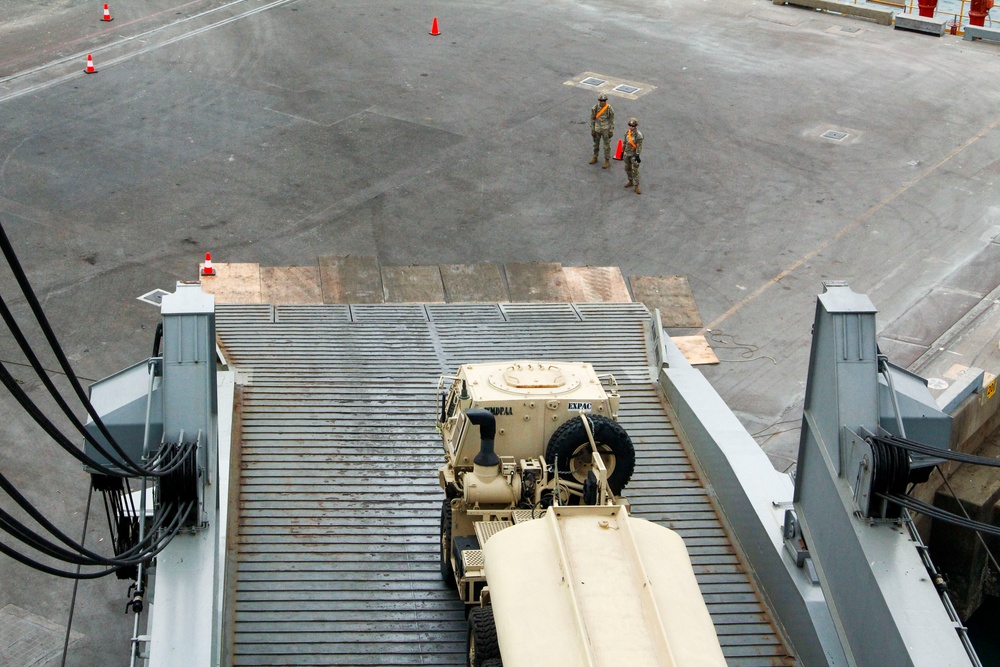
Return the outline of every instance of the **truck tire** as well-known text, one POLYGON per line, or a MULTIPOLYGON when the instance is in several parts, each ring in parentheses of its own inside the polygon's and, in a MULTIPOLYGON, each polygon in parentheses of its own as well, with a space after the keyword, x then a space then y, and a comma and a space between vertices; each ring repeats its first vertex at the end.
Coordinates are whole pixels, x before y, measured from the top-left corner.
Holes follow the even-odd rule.
MULTIPOLYGON (((608 472, 608 486, 615 495, 619 495, 633 475, 635 463, 635 451, 630 437, 623 427, 612 419, 599 415, 587 415, 589 425, 608 472)), ((574 417, 557 428, 549 440, 545 457, 547 464, 554 465, 558 456, 560 478, 585 483, 591 458, 589 441, 585 427, 579 417, 574 417)))
POLYGON ((482 667, 503 667, 503 664, 500 658, 493 658, 482 663, 482 667))
POLYGON ((452 524, 452 513, 451 500, 446 498, 442 503, 441 514, 440 541, 440 569, 442 578, 448 588, 453 589, 457 589, 457 584, 454 571, 451 560, 452 524))
POLYGON ((475 607, 469 612, 468 621, 468 632, 467 651, 469 667, 485 667, 496 664, 494 660, 499 662, 500 654, 492 607, 475 607))

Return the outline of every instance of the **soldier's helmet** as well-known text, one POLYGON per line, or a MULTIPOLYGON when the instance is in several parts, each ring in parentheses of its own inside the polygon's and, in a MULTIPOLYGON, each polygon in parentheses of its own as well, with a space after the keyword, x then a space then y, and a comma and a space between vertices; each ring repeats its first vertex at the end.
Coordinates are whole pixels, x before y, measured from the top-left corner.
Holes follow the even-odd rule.
POLYGON ((628 125, 630 126, 637 127, 638 125, 638 121, 636 118, 632 117, 633 118, 629 118, 628 125))
POLYGON ((608 97, 606 93, 603 93, 599 94, 598 99, 600 101, 605 101, 609 98, 608 97))

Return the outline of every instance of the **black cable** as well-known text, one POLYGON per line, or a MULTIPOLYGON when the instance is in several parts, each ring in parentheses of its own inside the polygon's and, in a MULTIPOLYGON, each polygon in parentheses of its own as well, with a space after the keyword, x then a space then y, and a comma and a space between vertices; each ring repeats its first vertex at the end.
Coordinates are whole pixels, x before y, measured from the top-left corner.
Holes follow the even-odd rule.
POLYGON ((118 447, 108 429, 92 404, 74 372, 53 331, 18 259, 13 247, 0 221, 0 247, 22 292, 62 369, 84 407, 101 433, 124 460, 137 467, 142 467, 130 459, 126 453, 118 447))
POLYGON ((59 570, 37 562, 23 555, 0 542, 0 552, 27 566, 47 574, 64 578, 75 579, 97 579, 117 571, 122 568, 118 567, 112 568, 97 572, 87 573, 76 573, 59 570))
MULTIPOLYGON (((76 579, 96 579, 107 575, 129 566, 118 566, 91 573, 77 573, 59 570, 34 560, 0 542, 0 553, 4 553, 19 562, 44 573, 65 578, 76 579)), ((194 502, 188 502, 177 513, 174 521, 169 529, 167 534, 158 545, 156 549, 149 554, 145 560, 149 560, 162 551, 179 531, 182 523, 194 506, 194 502)))
POLYGON ((892 436, 878 436, 871 439, 899 448, 932 457, 991 467, 1000 467, 1000 459, 973 455, 946 449, 942 449, 914 441, 892 436))
POLYGON ((197 448, 197 442, 192 442, 183 444, 170 454, 170 458, 167 459, 165 463, 159 463, 154 476, 162 477, 170 474, 177 470, 184 465, 188 457, 188 452, 197 448))
MULTIPOLYGON (((159 539, 154 542, 150 541, 150 549, 143 546, 143 550, 136 553, 128 553, 128 558, 122 558, 124 554, 111 558, 102 556, 73 543, 81 553, 70 551, 44 538, 28 528, 5 511, 0 508, 0 528, 26 545, 50 557, 64 562, 82 565, 132 566, 149 559, 159 539), (89 554, 85 556, 80 553, 89 554)), ((162 523, 162 517, 171 516, 172 526, 177 517, 170 515, 169 508, 161 512, 161 517, 158 523, 162 523)), ((138 547, 134 547, 128 552, 136 552, 138 547)), ((150 536, 155 533, 151 529, 150 536)))
POLYGON ((103 474, 114 477, 122 476, 123 472, 110 469, 94 460, 78 449, 76 445, 72 442, 53 424, 46 418, 21 388, 13 377, 2 363, 0 363, 0 384, 4 385, 21 406, 50 437, 65 450, 85 465, 91 466, 103 474))
MULTIPOLYGON (((100 564, 111 564, 125 556, 130 557, 135 550, 140 547, 145 548, 143 542, 149 539, 149 544, 153 543, 150 538, 164 521, 165 515, 158 518, 154 515, 154 524, 144 539, 122 554, 117 554, 117 559, 110 559, 85 549, 82 544, 78 544, 63 533, 54 525, 45 518, 17 489, 4 475, 0 472, 0 488, 8 494, 26 513, 54 536, 68 546, 82 554, 86 555, 95 560, 100 564)), ((1 508, 0 513, 4 512, 1 508)))
MULTIPOLYGON (((21 406, 51 438, 65 450, 85 465, 89 466, 106 475, 113 477, 127 476, 121 471, 108 468, 85 454, 56 427, 41 411, 27 395, 1 361, 0 363, 0 384, 4 385, 21 406)), ((168 467, 162 469, 152 470, 142 469, 140 475, 161 477, 169 474, 184 464, 184 457, 180 451, 171 453, 168 467)), ((193 443, 188 444, 193 447, 193 443)))
POLYGON ((42 538, 19 522, 4 510, 0 509, 0 529, 31 548, 55 559, 79 565, 94 565, 98 564, 107 565, 112 563, 99 563, 95 559, 85 558, 64 549, 42 538))
MULTIPOLYGON (((104 447, 85 427, 67 403, 43 367, 40 361, 13 316, 2 297, 0 295, 0 315, 36 374, 57 404, 73 425, 93 447, 109 460, 117 459, 107 451, 104 447)), ((139 475, 144 474, 144 468, 133 464, 127 456, 123 456, 122 467, 139 475)), ((125 453, 116 448, 120 455, 125 453)), ((112 448, 118 443, 112 443, 112 448)))
POLYGON ((878 496, 890 502, 933 518, 962 527, 981 532, 994 536, 1000 536, 1000 527, 965 518, 953 513, 942 510, 932 505, 916 499, 896 494, 877 493, 878 496))

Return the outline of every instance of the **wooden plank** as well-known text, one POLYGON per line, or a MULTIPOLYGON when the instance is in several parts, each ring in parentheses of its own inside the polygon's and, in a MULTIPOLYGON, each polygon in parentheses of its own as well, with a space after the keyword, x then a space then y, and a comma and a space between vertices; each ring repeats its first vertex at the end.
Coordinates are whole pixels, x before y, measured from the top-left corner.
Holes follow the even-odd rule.
POLYGON ((385 300, 377 258, 373 256, 319 256, 319 264, 323 303, 381 303, 385 300))
POLYGON ((261 294, 264 303, 279 304, 323 304, 319 266, 298 266, 296 267, 261 267, 260 272, 261 294))
POLYGON ((686 276, 631 276, 629 280, 635 300, 644 303, 651 312, 658 308, 661 312, 662 323, 665 328, 697 328, 703 325, 686 276))
POLYGON ((553 263, 531 262, 533 263, 509 263, 504 265, 510 296, 512 302, 572 302, 572 297, 566 284, 561 264, 553 263))
POLYGON ((719 364, 719 360, 704 336, 698 335, 680 336, 671 337, 671 339, 677 346, 688 361, 693 365, 719 364))
MULTIPOLYGON (((212 263, 216 276, 204 276, 200 277, 203 292, 215 295, 216 303, 233 304, 256 304, 263 303, 262 299, 260 275, 260 266, 255 263, 212 263)), ((199 274, 203 265, 199 264, 199 274)))
POLYGON ((386 303, 445 303, 445 291, 440 269, 437 265, 414 265, 410 266, 383 267, 381 273, 386 303))
POLYGON ((497 303, 510 301, 498 265, 486 263, 470 265, 440 265, 440 273, 442 277, 447 301, 453 303, 497 303))
POLYGON ((620 303, 631 302, 631 297, 619 267, 563 267, 563 274, 573 302, 581 303, 592 302, 607 302, 620 303))

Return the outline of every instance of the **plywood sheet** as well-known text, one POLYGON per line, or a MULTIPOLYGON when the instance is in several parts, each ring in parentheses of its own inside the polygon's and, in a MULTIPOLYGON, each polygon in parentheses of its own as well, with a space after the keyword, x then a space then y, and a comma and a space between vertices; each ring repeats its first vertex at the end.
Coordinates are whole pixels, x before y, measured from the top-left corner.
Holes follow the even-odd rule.
POLYGON ((624 303, 632 300, 620 269, 616 267, 563 267, 564 278, 573 302, 581 303, 594 302, 601 302, 624 303))
POLYGON ((373 256, 320 256, 319 261, 323 303, 384 303, 384 295, 377 258, 373 256))
POLYGON ((299 266, 295 267, 260 267, 261 298, 264 303, 279 304, 318 304, 323 303, 319 270, 319 266, 299 266))
POLYGON ((698 335, 690 336, 677 336, 671 338, 688 361, 693 365, 719 364, 719 360, 704 336, 698 335))
POLYGON ((630 276, 630 283, 635 300, 644 303, 651 312, 658 308, 661 312, 662 323, 665 328, 697 328, 702 326, 702 320, 696 305, 686 276, 630 276))
MULTIPOLYGON (((256 263, 212 263, 216 276, 204 276, 200 277, 203 292, 215 295, 216 303, 233 304, 253 304, 262 303, 260 268, 256 263)), ((203 265, 199 264, 199 274, 203 265)))
POLYGON ((440 272, 443 282, 447 301, 453 303, 496 303, 509 301, 509 297, 498 266, 494 264, 485 263, 470 265, 440 265, 440 272))
POLYGON ((534 263, 509 263, 504 265, 511 302, 572 302, 572 297, 567 286, 561 263, 552 263, 532 262, 534 263))
POLYGON ((386 303, 445 303, 445 291, 440 269, 437 265, 413 265, 411 266, 383 267, 381 273, 386 303))

